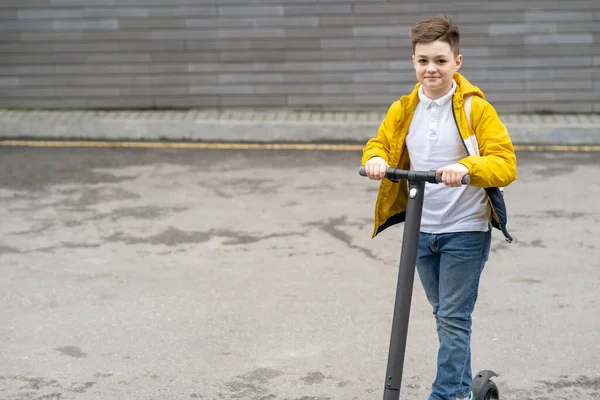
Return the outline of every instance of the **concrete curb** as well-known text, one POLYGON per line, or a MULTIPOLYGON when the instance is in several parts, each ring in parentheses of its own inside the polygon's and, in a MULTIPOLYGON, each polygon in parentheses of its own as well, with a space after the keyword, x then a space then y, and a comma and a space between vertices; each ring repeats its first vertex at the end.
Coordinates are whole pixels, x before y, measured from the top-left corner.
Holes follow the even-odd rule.
MULTIPOLYGON (((304 143, 315 142, 342 142, 363 143, 375 134, 384 114, 371 112, 338 112, 244 111, 169 111, 165 112, 133 111, 100 112, 88 111, 0 111, 0 138, 9 139, 104 140, 151 140, 225 142, 257 142, 261 143, 290 142, 304 143)), ((502 119, 508 128, 514 143, 520 145, 534 144, 551 145, 589 145, 600 144, 600 115, 583 114, 579 115, 503 115, 502 119)))

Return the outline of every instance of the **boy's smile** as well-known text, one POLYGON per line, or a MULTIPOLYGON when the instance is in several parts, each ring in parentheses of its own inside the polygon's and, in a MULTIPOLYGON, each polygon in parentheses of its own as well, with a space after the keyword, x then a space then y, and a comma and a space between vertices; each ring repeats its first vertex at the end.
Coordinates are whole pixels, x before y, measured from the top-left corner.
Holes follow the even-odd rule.
POLYGON ((443 96, 452 88, 452 81, 454 72, 458 70, 462 63, 462 55, 455 56, 448 42, 438 41, 427 43, 417 43, 413 57, 413 63, 418 81, 422 84, 425 96, 434 100, 443 96))

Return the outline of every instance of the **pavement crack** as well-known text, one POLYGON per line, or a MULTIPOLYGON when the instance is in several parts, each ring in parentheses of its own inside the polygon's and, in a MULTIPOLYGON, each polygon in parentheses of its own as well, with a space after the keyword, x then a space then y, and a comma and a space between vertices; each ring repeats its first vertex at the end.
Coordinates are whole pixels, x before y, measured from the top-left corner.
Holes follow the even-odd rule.
POLYGON ((371 259, 379 261, 383 261, 373 253, 370 249, 353 244, 352 236, 345 232, 341 227, 355 226, 360 224, 347 222, 347 217, 343 216, 338 218, 330 218, 326 221, 320 221, 310 222, 304 225, 316 227, 343 243, 351 249, 356 250, 364 254, 371 259))

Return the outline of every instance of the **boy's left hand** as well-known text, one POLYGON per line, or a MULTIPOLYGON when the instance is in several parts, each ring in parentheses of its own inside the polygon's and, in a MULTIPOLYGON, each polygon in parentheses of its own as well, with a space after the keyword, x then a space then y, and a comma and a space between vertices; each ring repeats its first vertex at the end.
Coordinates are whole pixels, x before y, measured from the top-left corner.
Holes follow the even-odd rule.
POLYGON ((442 175, 442 181, 446 186, 453 187, 458 187, 462 185, 462 178, 469 173, 468 169, 465 165, 461 164, 452 164, 438 169, 436 173, 442 175))

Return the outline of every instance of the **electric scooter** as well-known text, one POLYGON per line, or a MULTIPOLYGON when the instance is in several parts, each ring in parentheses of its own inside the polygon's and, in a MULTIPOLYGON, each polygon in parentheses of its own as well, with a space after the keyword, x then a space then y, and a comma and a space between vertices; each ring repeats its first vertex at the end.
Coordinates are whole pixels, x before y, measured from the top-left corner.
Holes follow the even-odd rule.
MULTIPOLYGON (((404 361, 413 285, 424 196, 425 182, 436 184, 441 183, 441 176, 434 171, 410 171, 393 168, 387 168, 385 178, 397 183, 403 180, 408 181, 408 197, 397 285, 387 366, 384 389, 383 400, 399 400, 404 361)), ((483 370, 473 377, 472 390, 476 400, 499 400, 499 392, 497 386, 491 378, 498 375, 491 370, 483 370)), ((462 180, 462 184, 470 184, 470 178, 467 174, 462 180)), ((360 176, 366 176, 365 167, 359 167, 360 176)))

